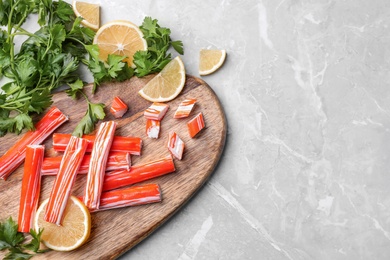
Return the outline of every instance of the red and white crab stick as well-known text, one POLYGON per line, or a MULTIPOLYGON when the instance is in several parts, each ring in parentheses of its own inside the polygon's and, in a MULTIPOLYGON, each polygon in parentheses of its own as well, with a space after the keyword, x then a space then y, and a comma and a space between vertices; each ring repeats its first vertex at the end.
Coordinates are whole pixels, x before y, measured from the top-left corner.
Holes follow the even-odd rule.
POLYGON ((104 192, 101 194, 100 203, 99 209, 92 211, 99 211, 125 207, 143 205, 152 203, 161 202, 162 200, 161 190, 158 184, 144 184, 146 185, 133 186, 126 188, 122 189, 118 189, 104 192))
POLYGON ((185 100, 181 102, 179 106, 175 112, 173 118, 184 118, 188 117, 192 110, 196 102, 196 99, 185 99, 185 100))
POLYGON ((128 106, 117 96, 113 99, 112 104, 110 110, 111 114, 116 118, 120 118, 127 112, 128 108, 128 106))
POLYGON ((172 131, 170 132, 169 133, 168 142, 167 146, 169 151, 171 152, 173 156, 180 160, 182 159, 182 156, 184 151, 185 145, 184 143, 177 134, 176 132, 172 131))
POLYGON ((71 195, 71 190, 75 181, 77 174, 77 172, 80 166, 87 148, 88 142, 87 140, 74 136, 72 136, 62 158, 61 164, 50 194, 44 217, 45 221, 59 225, 61 224, 63 218, 63 214, 67 204, 69 196, 71 195))
POLYGON ((115 121, 109 121, 107 122, 103 122, 99 127, 96 136, 91 154, 91 157, 87 177, 85 193, 84 198, 84 203, 88 209, 93 210, 99 209, 100 199, 101 194, 104 180, 105 176, 105 172, 109 151, 110 153, 110 148, 113 141, 116 128, 117 124, 115 121))
POLYGON ((62 124, 69 119, 56 107, 52 107, 42 118, 35 126, 35 130, 26 132, 21 139, 18 140, 0 159, 0 179, 5 179, 18 167, 22 164, 25 158, 25 154, 27 145, 41 144, 50 134, 62 124))
POLYGON ((34 214, 37 208, 39 200, 41 185, 41 166, 43 161, 44 155, 44 149, 45 149, 43 145, 28 145, 26 148, 26 154, 24 168, 24 173, 23 173, 21 190, 19 211, 18 220, 18 232, 30 232, 30 230, 33 225, 34 214))
POLYGON ((163 117, 164 117, 168 110, 169 106, 168 104, 155 102, 156 103, 154 103, 144 111, 144 116, 146 119, 150 119, 154 120, 161 121, 163 117))
MULTIPOLYGON (((124 170, 129 170, 131 166, 131 158, 129 153, 119 152, 110 152, 108 158, 106 167, 105 171, 124 170)), ((57 156, 55 157, 45 157, 43 161, 42 168, 42 175, 56 175, 60 166, 61 161, 63 156, 57 156)), ((77 174, 86 174, 88 171, 91 158, 91 154, 85 154, 77 174)))
MULTIPOLYGON (((141 155, 142 139, 138 137, 115 136, 112 143, 110 151, 125 152, 129 153, 133 155, 141 155)), ((64 151, 68 143, 71 136, 70 134, 54 133, 53 136, 53 147, 55 151, 59 152, 64 151)), ((96 136, 94 135, 83 135, 82 138, 87 139, 89 142, 87 149, 87 152, 91 152, 96 136)))
POLYGON ((146 133, 149 138, 151 138, 158 139, 160 130, 160 121, 149 119, 147 119, 146 124, 146 133))
POLYGON ((129 171, 125 170, 119 171, 114 171, 106 174, 104 181, 103 187, 103 191, 111 190, 126 186, 164 175, 175 171, 175 167, 172 156, 168 156, 154 161, 149 162, 139 165, 133 165, 129 171))
POLYGON ((191 138, 194 138, 205 126, 204 120, 203 118, 203 114, 200 112, 192 119, 187 123, 188 130, 191 138))

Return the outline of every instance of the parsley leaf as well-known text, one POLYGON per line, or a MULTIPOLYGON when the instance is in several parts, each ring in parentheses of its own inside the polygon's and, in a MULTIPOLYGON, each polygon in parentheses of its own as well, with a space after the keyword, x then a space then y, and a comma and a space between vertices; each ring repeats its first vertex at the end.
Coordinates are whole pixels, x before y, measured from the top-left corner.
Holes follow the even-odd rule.
MULTIPOLYGON (((0 136, 4 136, 7 132, 14 132, 18 134, 24 129, 32 130, 34 128, 32 120, 30 116, 26 114, 22 113, 12 117, 11 117, 0 120, 0 136)), ((2 113, 6 114, 3 110, 2 113)))
POLYGON ((160 71, 164 68, 167 63, 172 60, 171 54, 168 51, 171 46, 174 50, 180 54, 184 54, 183 45, 181 41, 172 41, 170 36, 171 32, 169 28, 162 27, 158 24, 158 20, 154 19, 150 17, 145 17, 140 29, 143 33, 148 46, 148 49, 145 51, 139 51, 135 53, 133 57, 133 61, 136 66, 135 72, 136 76, 141 77, 145 76, 152 73, 156 73, 160 71))
POLYGON ((33 126, 31 117, 24 113, 21 113, 14 117, 15 123, 14 127, 14 131, 17 133, 19 133, 25 128, 32 130, 33 129, 32 124, 33 126))
POLYGON ((23 247, 27 249, 36 253, 43 253, 49 251, 51 250, 49 249, 41 250, 40 248, 41 238, 43 231, 43 229, 39 229, 39 230, 38 234, 34 229, 30 229, 30 234, 32 238, 32 240, 28 243, 23 245, 23 247))
POLYGON ((74 99, 78 98, 77 97, 78 92, 83 90, 84 84, 80 79, 76 81, 76 82, 68 84, 70 87, 70 89, 66 90, 66 92, 68 95, 74 99))
POLYGON ((172 47, 180 54, 184 54, 183 44, 182 41, 174 41, 172 42, 171 43, 172 47))
POLYGON ((92 92, 94 93, 98 85, 99 85, 103 82, 119 81, 123 81, 130 78, 134 75, 134 70, 128 66, 127 62, 122 61, 127 57, 112 54, 108 55, 107 62, 104 62, 99 59, 99 49, 98 45, 86 45, 85 47, 89 54, 89 59, 82 59, 83 63, 88 66, 89 70, 92 72, 94 79, 94 86, 92 92))
MULTIPOLYGON (((95 34, 95 32, 89 28, 83 27, 81 25, 82 18, 81 17, 77 17, 73 23, 73 25, 70 31, 69 32, 68 37, 73 39, 80 39, 83 41, 81 42, 87 43, 87 44, 92 42, 95 34)), ((83 48, 84 50, 84 45, 83 48)))
POLYGON ((51 97, 52 96, 50 90, 46 88, 46 89, 43 90, 39 92, 36 92, 32 93, 30 102, 29 103, 29 107, 28 111, 40 113, 44 110, 42 109, 48 107, 54 102, 52 102, 51 97))
POLYGON ((16 68, 16 75, 21 83, 28 87, 32 86, 35 82, 37 74, 37 68, 35 60, 23 57, 18 63, 18 65, 16 68))
POLYGON ((94 129, 95 125, 97 122, 105 117, 104 108, 104 104, 100 103, 98 104, 92 103, 88 101, 88 108, 86 113, 79 123, 76 127, 72 134, 72 135, 80 137, 84 134, 88 134, 92 132, 94 129))
POLYGON ((30 231, 32 238, 31 242, 25 243, 25 238, 24 234, 18 231, 18 224, 10 217, 3 223, 0 222, 0 251, 9 250, 4 259, 29 259, 34 255, 24 251, 24 249, 30 250, 31 252, 38 253, 43 253, 49 250, 40 250, 40 245, 41 235, 43 230, 40 230, 37 234, 32 228, 30 231))
POLYGON ((65 2, 64 1, 52 2, 51 0, 47 0, 45 1, 49 4, 51 1, 53 5, 54 3, 55 8, 54 12, 55 18, 56 20, 64 22, 71 22, 73 18, 74 14, 74 12, 71 6, 65 2))
POLYGON ((16 246, 24 240, 24 238, 23 234, 17 231, 18 226, 17 223, 12 220, 12 218, 8 218, 5 223, 0 223, 0 242, 1 240, 0 248, 1 250, 5 249, 9 249, 16 246))

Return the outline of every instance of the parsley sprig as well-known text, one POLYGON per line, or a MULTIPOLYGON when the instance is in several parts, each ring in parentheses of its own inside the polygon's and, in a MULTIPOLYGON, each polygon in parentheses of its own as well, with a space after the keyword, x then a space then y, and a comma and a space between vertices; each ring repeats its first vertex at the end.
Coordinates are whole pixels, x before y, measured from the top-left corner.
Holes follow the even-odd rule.
POLYGON ((171 55, 168 51, 171 47, 180 54, 184 53, 183 47, 183 43, 180 41, 172 41, 170 35, 172 31, 168 28, 162 27, 158 24, 158 20, 150 17, 145 17, 140 29, 144 35, 144 39, 145 39, 149 48, 145 51, 139 51, 135 53, 133 57, 133 61, 136 66, 135 72, 136 76, 141 77, 149 74, 158 72, 162 70, 165 66, 172 59, 171 55))
POLYGON ((104 119, 105 115, 104 108, 104 104, 100 103, 94 103, 90 102, 87 96, 83 91, 84 84, 80 79, 74 83, 70 84, 70 88, 65 92, 74 99, 78 99, 78 94, 82 95, 88 104, 87 110, 85 114, 76 127, 73 132, 72 135, 80 137, 86 133, 91 133, 94 129, 95 124, 100 120, 104 119))
POLYGON ((0 251, 9 250, 4 259, 8 260, 15 259, 29 259, 34 256, 34 254, 47 252, 49 250, 40 250, 40 245, 42 232, 42 228, 38 233, 31 229, 30 234, 32 238, 30 242, 26 241, 26 238, 22 232, 18 232, 18 224, 10 217, 3 223, 0 222, 0 251))
POLYGON ((94 93, 98 85, 99 85, 103 82, 118 81, 122 81, 130 78, 134 75, 134 71, 127 63, 123 61, 126 57, 117 55, 108 55, 107 62, 102 62, 99 58, 99 48, 96 44, 94 45, 86 45, 85 47, 89 55, 89 59, 82 59, 83 63, 88 66, 89 70, 92 72, 94 79, 94 83, 92 91, 94 93))

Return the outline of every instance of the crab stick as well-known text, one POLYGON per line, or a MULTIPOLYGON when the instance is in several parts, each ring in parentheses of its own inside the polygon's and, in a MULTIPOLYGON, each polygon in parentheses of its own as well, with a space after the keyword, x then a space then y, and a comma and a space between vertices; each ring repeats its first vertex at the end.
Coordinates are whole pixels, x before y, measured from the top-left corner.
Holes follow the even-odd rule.
POLYGON ((191 138, 195 137, 205 126, 204 119, 203 120, 203 115, 201 112, 198 114, 192 119, 187 123, 188 130, 191 138))
POLYGON ((103 186, 103 191, 111 190, 126 186, 164 175, 175 171, 175 167, 172 156, 168 156, 166 157, 139 165, 133 165, 129 171, 125 170, 119 171, 113 171, 106 175, 103 186))
POLYGON ((127 112, 128 108, 128 106, 117 96, 113 99, 112 104, 110 109, 111 115, 112 113, 115 118, 120 118, 127 112))
POLYGON ((147 119, 146 124, 146 133, 149 138, 151 138, 158 139, 160 130, 160 121, 149 119, 147 119))
MULTIPOLYGON (((111 146, 111 151, 127 152, 133 155, 141 155, 142 139, 138 137, 115 136, 111 146)), ((64 151, 71 136, 70 134, 54 133, 53 136, 53 147, 56 152, 64 151)), ((82 138, 86 139, 90 142, 87 148, 87 152, 91 152, 96 136, 94 135, 83 135, 82 138)))
MULTIPOLYGON (((110 152, 108 158, 105 171, 124 170, 129 170, 131 166, 131 158, 129 153, 119 152, 110 152)), ((61 162, 62 156, 57 156, 55 157, 45 157, 43 161, 42 168, 42 175, 56 175, 58 171, 61 162)), ((86 174, 88 171, 91 158, 91 154, 85 154, 77 174, 86 174)))
POLYGON ((18 140, 0 159, 0 179, 5 179, 18 167, 22 164, 25 158, 25 154, 27 145, 41 144, 52 132, 62 124, 69 119, 56 107, 52 107, 42 118, 35 126, 35 130, 26 132, 21 139, 18 140))
POLYGON ((99 211, 125 207, 143 205, 152 203, 161 202, 162 200, 161 190, 158 184, 144 184, 146 185, 132 186, 127 188, 108 191, 101 194, 100 203, 99 209, 92 211, 99 211))
POLYGON ((196 99, 185 99, 185 100, 181 102, 179 106, 175 112, 173 118, 184 118, 188 117, 192 110, 196 102, 196 99))
POLYGON ((95 210, 99 208, 100 198, 102 190, 105 173, 106 166, 109 153, 110 149, 114 136, 117 124, 115 121, 109 121, 107 122, 103 122, 99 127, 96 136, 91 154, 91 156, 88 173, 87 174, 86 186, 84 198, 84 205, 91 210, 95 210))
POLYGON ((44 217, 45 221, 60 225, 62 221, 64 211, 68 201, 68 199, 71 194, 71 190, 75 181, 77 174, 79 168, 83 159, 88 143, 85 139, 72 136, 66 149, 61 161, 60 167, 52 188, 49 198, 44 217))
POLYGON ((184 143, 176 133, 176 132, 171 131, 169 134, 168 140, 168 144, 167 146, 169 150, 172 154, 175 157, 180 160, 182 159, 182 157, 184 150, 185 145, 184 143))
POLYGON ((154 120, 161 121, 163 117, 164 117, 168 110, 169 106, 168 104, 155 102, 156 103, 154 103, 144 111, 144 116, 146 119, 150 119, 154 120))
POLYGON ((33 225, 34 214, 37 208, 39 200, 41 185, 41 166, 43 161, 44 155, 44 145, 28 145, 26 148, 26 154, 24 167, 24 171, 22 179, 21 193, 20 198, 20 203, 18 219, 18 232, 29 232, 33 225))

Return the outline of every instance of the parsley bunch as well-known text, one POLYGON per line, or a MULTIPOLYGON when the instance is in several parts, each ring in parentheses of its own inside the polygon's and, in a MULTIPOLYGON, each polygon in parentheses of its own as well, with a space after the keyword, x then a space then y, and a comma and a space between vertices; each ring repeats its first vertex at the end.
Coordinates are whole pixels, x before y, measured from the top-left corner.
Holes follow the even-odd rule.
POLYGON ((49 250, 40 250, 40 245, 42 230, 37 233, 32 229, 30 230, 30 234, 32 238, 30 242, 25 243, 25 237, 22 232, 18 232, 18 225, 11 219, 13 218, 8 218, 4 223, 0 223, 0 251, 8 250, 8 252, 4 259, 10 260, 13 259, 29 259, 35 255, 30 252, 39 253, 43 253, 49 250), (26 253, 26 250, 31 251, 26 253))
POLYGON ((91 103, 83 92, 84 83, 80 79, 78 72, 79 64, 85 64, 91 72, 94 78, 93 94, 101 82, 114 81, 122 81, 130 78, 134 75, 140 77, 161 71, 172 58, 168 51, 172 46, 179 54, 183 54, 183 45, 181 41, 172 41, 170 37, 171 32, 169 28, 160 27, 156 19, 146 17, 140 27, 148 46, 148 50, 136 52, 133 58, 136 69, 129 67, 127 63, 122 60, 126 57, 115 55, 109 55, 106 62, 99 60, 99 47, 92 44, 95 32, 80 25, 82 18, 76 18, 72 9, 71 5, 61 0, 0 0, 0 24, 4 29, 0 28, 0 78, 6 77, 9 81, 1 87, 0 96, 0 137, 9 132, 19 133, 24 129, 30 130, 34 128, 31 116, 35 113, 40 113, 52 104, 52 91, 63 85, 67 85, 71 88, 67 92, 72 98, 76 98, 78 93, 82 94, 88 103, 88 109, 73 134, 79 136, 92 132, 97 121, 105 118, 104 105, 91 103), (31 33, 22 27, 31 14, 37 14, 40 30, 31 33), (21 36, 28 38, 21 45, 19 53, 15 52, 15 39, 21 36))
POLYGON ((0 76, 9 78, 9 82, 2 86, 3 93, 0 94, 0 137, 8 132, 20 133, 24 128, 33 129, 32 114, 41 112, 52 104, 51 92, 60 86, 74 82, 78 79, 77 70, 81 60, 86 53, 84 45, 92 42, 95 33, 91 30, 80 25, 81 18, 76 18, 71 6, 62 0, 55 2, 51 0, 1 0, 0 5, 0 24, 6 27, 0 31, 0 76), (37 14, 40 29, 33 33, 25 30, 22 26, 30 14, 37 14), (15 39, 20 36, 28 37, 21 45, 19 53, 15 53, 15 39))
POLYGON ((166 64, 170 62, 172 58, 170 53, 168 51, 171 46, 172 48, 180 54, 184 54, 183 47, 183 43, 180 41, 172 41, 170 36, 171 32, 169 28, 162 27, 158 24, 158 20, 154 19, 150 17, 145 17, 143 22, 140 28, 148 45, 148 49, 145 51, 139 51, 134 54, 133 58, 133 62, 136 66, 135 72, 136 76, 141 77, 153 73, 159 72, 164 68, 166 64))

